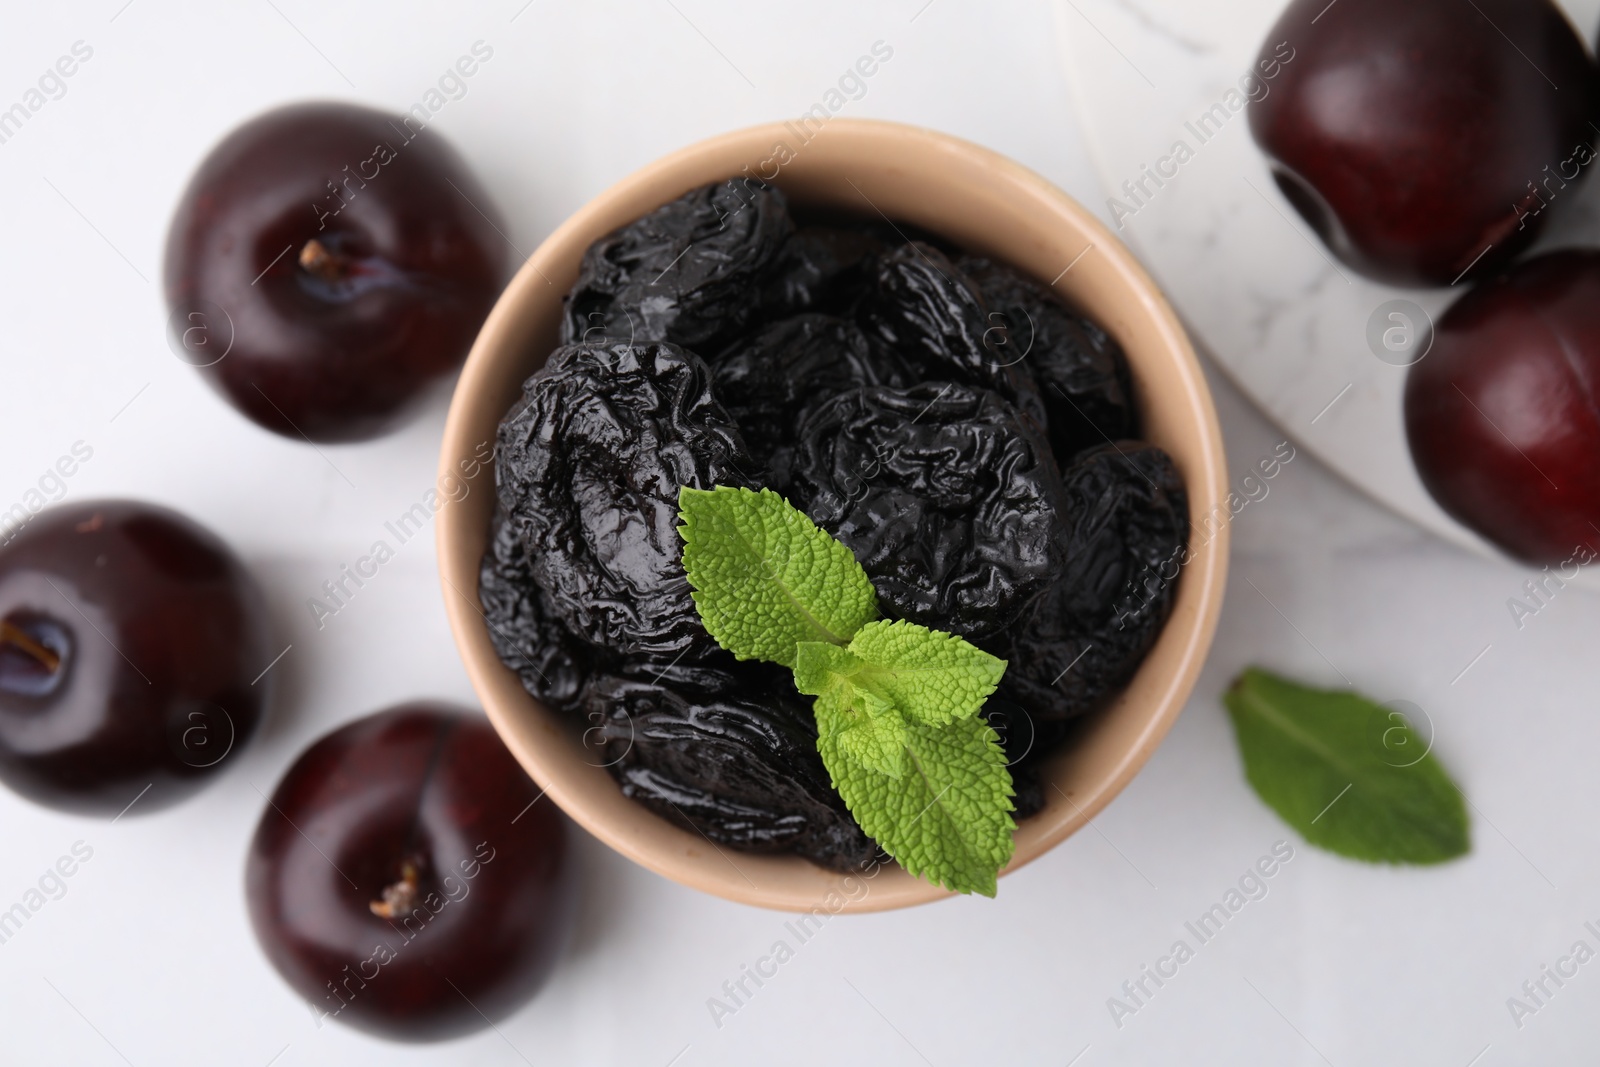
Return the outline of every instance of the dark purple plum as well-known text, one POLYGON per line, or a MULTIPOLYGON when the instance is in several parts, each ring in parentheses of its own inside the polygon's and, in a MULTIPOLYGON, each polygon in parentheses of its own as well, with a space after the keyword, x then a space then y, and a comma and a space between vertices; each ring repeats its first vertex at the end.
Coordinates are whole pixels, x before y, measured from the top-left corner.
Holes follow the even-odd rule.
POLYGON ((567 823, 481 717, 443 706, 418 702, 374 713, 327 734, 302 753, 277 786, 251 841, 246 870, 247 904, 258 941, 280 974, 319 1014, 393 1040, 440 1040, 479 1030, 517 1010, 543 984, 563 950, 574 918, 577 887, 567 823))
POLYGON ((1424 485, 1446 511, 1515 557, 1537 564, 1561 564, 1600 544, 1600 334, 1600 251, 1556 251, 1522 263, 1466 293, 1439 319, 1431 351, 1409 371, 1404 406, 1407 433, 1413 459, 1424 485))
POLYGON ((234 129, 203 161, 180 200, 169 231, 165 260, 165 289, 176 350, 237 408, 266 429, 298 439, 326 442, 361 440, 385 433, 405 417, 427 385, 458 368, 504 281, 507 245, 487 195, 437 132, 419 130, 398 116, 348 104, 310 103, 278 108, 234 129))
POLYGON ((98 501, 50 508, 33 517, 0 552, 0 780, 27 798, 61 810, 113 816, 128 808, 136 815, 171 805, 201 787, 254 732, 270 697, 274 676, 264 672, 278 651, 272 647, 263 596, 243 565, 217 536, 167 508, 130 501, 98 501))
POLYGON ((1548 217, 1547 204, 1575 196, 1569 187, 1592 163, 1600 74, 1575 29, 1552 0, 1338 0, 1293 0, 1265 39, 1255 68, 1267 93, 1248 106, 1252 134, 1271 160, 1275 179, 1288 199, 1346 264, 1377 280, 1408 286, 1447 286, 1471 270, 1485 277, 1531 243, 1548 217))

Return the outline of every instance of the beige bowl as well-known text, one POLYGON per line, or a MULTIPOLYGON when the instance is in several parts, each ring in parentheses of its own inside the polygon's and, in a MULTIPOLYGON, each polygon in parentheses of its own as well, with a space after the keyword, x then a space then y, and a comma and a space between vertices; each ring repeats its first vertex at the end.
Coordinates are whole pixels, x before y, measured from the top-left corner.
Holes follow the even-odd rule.
MULTIPOLYGON (((583 253, 593 241, 699 185, 745 173, 771 176, 777 161, 792 153, 773 180, 797 204, 835 207, 917 224, 972 250, 1013 264, 1046 283, 1094 318, 1122 344, 1131 363, 1147 438, 1171 453, 1186 481, 1197 532, 1204 516, 1226 516, 1224 454, 1211 397, 1186 335, 1163 296, 1125 247, 1084 208, 1042 178, 1002 156, 947 135, 892 123, 833 119, 808 142, 800 143, 791 125, 759 126, 703 141, 649 165, 597 196, 556 230, 517 273, 486 321, 459 379, 444 435, 440 477, 459 478, 495 439, 499 420, 556 344, 563 297, 575 282, 583 253)), ((448 616, 469 675, 493 725, 528 772, 573 819, 622 854, 673 881, 739 902, 795 911, 875 911, 923 903, 948 894, 890 865, 869 876, 830 873, 794 856, 739 853, 672 825, 629 799, 581 747, 574 730, 530 697, 493 651, 476 590, 494 498, 493 474, 477 471, 467 495, 437 516, 438 551, 448 616)), ((1083 826, 1117 794, 1148 759, 1185 704, 1211 642, 1223 598, 1228 539, 1226 524, 1184 567, 1171 619, 1131 684, 1050 767, 1046 809, 1018 825, 1010 872, 1033 860, 1083 826)))

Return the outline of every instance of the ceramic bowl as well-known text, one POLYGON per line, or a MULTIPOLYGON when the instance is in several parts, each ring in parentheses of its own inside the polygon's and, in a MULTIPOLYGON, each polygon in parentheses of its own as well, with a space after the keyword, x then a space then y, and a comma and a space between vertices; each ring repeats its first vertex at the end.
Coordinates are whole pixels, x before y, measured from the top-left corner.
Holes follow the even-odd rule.
POLYGON ((975 253, 1002 260, 1043 281, 1118 339, 1131 364, 1146 437, 1172 455, 1187 484, 1193 525, 1193 554, 1180 576, 1172 616, 1131 683, 1048 767, 1045 809, 1019 825, 1008 873, 1032 861, 1087 824, 1145 764, 1182 709, 1209 649, 1223 598, 1228 542, 1224 453, 1212 400, 1188 338, 1166 299, 1124 246, 1082 206, 1035 173, 987 149, 938 132, 885 122, 832 119, 802 142, 793 123, 759 126, 702 141, 648 165, 597 196, 552 233, 514 276, 482 328, 458 382, 444 435, 440 478, 470 475, 468 492, 436 516, 438 553, 450 625, 472 683, 493 725, 528 772, 575 821, 623 855, 676 882, 738 902, 793 911, 875 911, 929 902, 948 894, 889 865, 872 872, 840 875, 793 856, 740 853, 673 825, 628 798, 580 744, 579 731, 531 698, 493 650, 476 591, 494 500, 493 470, 473 464, 495 441, 498 422, 557 342, 562 305, 590 243, 699 185, 744 174, 767 177, 797 204, 844 210, 924 227, 975 253))

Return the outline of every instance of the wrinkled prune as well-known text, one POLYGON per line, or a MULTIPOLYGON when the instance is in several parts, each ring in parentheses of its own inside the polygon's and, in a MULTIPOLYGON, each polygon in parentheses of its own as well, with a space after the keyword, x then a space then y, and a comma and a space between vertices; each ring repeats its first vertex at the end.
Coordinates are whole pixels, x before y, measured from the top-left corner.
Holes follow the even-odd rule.
POLYGON ((779 670, 744 670, 738 683, 714 695, 686 694, 667 687, 617 678, 601 678, 591 689, 588 705, 605 763, 628 795, 676 823, 699 831, 715 842, 750 851, 795 851, 823 865, 843 870, 872 860, 877 846, 859 829, 836 792, 816 750, 816 729, 812 710, 779 670))
POLYGON ((927 243, 911 242, 880 257, 876 263, 872 292, 864 309, 864 327, 872 340, 918 366, 926 380, 958 382, 994 390, 1044 425, 1046 414, 1028 369, 1000 352, 996 342, 1006 333, 1003 319, 992 318, 979 293, 945 254, 927 243))
POLYGON ((556 618, 547 593, 534 581, 527 551, 510 524, 498 513, 492 521, 490 543, 481 563, 479 593, 492 644, 502 662, 517 673, 528 693, 559 712, 574 710, 590 672, 590 661, 597 655, 556 618))
POLYGON ((868 284, 874 259, 886 246, 875 237, 863 231, 821 226, 799 228, 785 244, 766 287, 763 303, 772 318, 810 311, 850 315, 868 284))
POLYGON ((860 385, 909 386, 913 381, 909 366, 891 352, 871 348, 862 332, 848 321, 820 314, 803 314, 774 323, 737 343, 713 365, 714 393, 737 423, 754 458, 765 466, 780 448, 793 442, 795 420, 803 410, 839 392, 860 385))
POLYGON ((1060 475, 1041 430, 995 393, 953 383, 930 382, 905 390, 871 386, 848 391, 812 410, 801 420, 793 466, 794 502, 820 526, 849 546, 872 579, 884 614, 972 638, 996 634, 1020 617, 1038 595, 1051 586, 1066 561, 1067 531, 1060 475))
POLYGON ((635 346, 564 346, 526 383, 522 400, 503 420, 499 434, 498 492, 500 505, 528 556, 530 575, 547 592, 553 613, 580 637, 616 655, 669 663, 680 658, 691 663, 720 652, 696 613, 681 562, 677 501, 680 486, 752 485, 741 469, 752 469, 739 433, 712 393, 710 371, 698 357, 669 343, 635 346))
POLYGON ((1187 541, 1187 499, 1182 480, 1167 454, 1152 445, 1129 441, 1088 450, 1062 474, 1071 534, 1065 562, 1053 587, 1040 598, 1031 617, 1012 633, 981 645, 1009 662, 996 695, 1024 705, 1039 723, 1069 719, 1094 709, 1130 679, 1168 617, 1175 592, 1175 574, 1187 541))
POLYGON ((1129 366, 1118 344, 1095 323, 1075 313, 1046 288, 1007 265, 971 256, 959 259, 956 264, 982 295, 992 316, 999 315, 1004 327, 990 336, 1006 361, 1019 361, 1030 369, 1047 415, 1051 443, 1059 462, 1064 465, 1080 450, 1139 435, 1129 366))
POLYGON ((697 351, 715 351, 742 332, 760 308, 762 289, 793 228, 782 192, 751 179, 734 179, 696 189, 593 244, 585 254, 577 284, 568 299, 562 333, 563 342, 640 343, 666 340, 697 351))

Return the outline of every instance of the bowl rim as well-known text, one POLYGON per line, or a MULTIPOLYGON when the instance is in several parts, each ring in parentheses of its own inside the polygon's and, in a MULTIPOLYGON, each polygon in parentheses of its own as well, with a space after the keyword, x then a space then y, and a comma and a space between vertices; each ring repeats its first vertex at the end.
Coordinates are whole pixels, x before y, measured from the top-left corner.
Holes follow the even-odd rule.
MULTIPOLYGON (((474 535, 475 509, 446 505, 436 516, 437 557, 449 626, 467 674, 494 728, 544 792, 586 830, 628 858, 663 877, 733 901, 787 911, 872 912, 930 902, 953 895, 890 865, 861 875, 875 883, 858 897, 850 886, 852 875, 825 871, 796 856, 739 853, 743 869, 713 842, 708 853, 691 834, 642 808, 654 827, 618 826, 576 794, 575 747, 556 742, 555 716, 531 697, 493 652, 477 594, 477 573, 487 522, 474 535), (751 867, 772 878, 760 887, 747 876, 751 867), (538 721, 518 721, 531 709, 538 721), (506 687, 509 677, 520 700, 506 687)), ((1185 473, 1193 537, 1195 515, 1226 514, 1226 463, 1219 423, 1204 372, 1179 318, 1153 280, 1116 236, 1076 200, 1033 171, 997 152, 942 132, 885 120, 833 118, 814 136, 837 146, 855 141, 899 152, 931 165, 942 161, 990 172, 997 187, 1050 208, 1057 223, 1077 230, 1097 252, 1159 343, 1165 385, 1177 391, 1196 427, 1191 445, 1195 468, 1185 473)), ((439 478, 460 480, 475 437, 484 437, 475 397, 499 358, 518 358, 516 332, 528 308, 549 297, 551 271, 560 253, 581 237, 580 250, 616 226, 596 224, 668 177, 690 177, 691 183, 653 202, 656 206, 729 170, 705 170, 705 161, 734 157, 766 162, 774 142, 793 138, 792 123, 771 122, 728 132, 683 147, 634 171, 580 207, 542 241, 501 293, 471 348, 452 397, 441 446, 439 478)), ((1051 782, 1066 806, 1050 798, 1041 812, 1018 824, 1015 854, 1000 876, 1013 873, 1091 822, 1136 775, 1171 728, 1191 694, 1215 634, 1225 590, 1230 527, 1225 518, 1203 547, 1186 555, 1175 603, 1189 603, 1178 644, 1166 653, 1169 675, 1148 703, 1145 720, 1096 787, 1074 799, 1051 782)), ((1179 621, 1176 607, 1134 680, 1148 670, 1156 648, 1174 640, 1179 621)), ((494 494, 493 467, 488 463, 466 480, 481 493, 494 494), (491 476, 486 490, 474 482, 485 470, 491 476)), ((1097 717, 1121 709, 1120 698, 1097 717)), ((1136 378, 1148 356, 1134 360, 1136 378)))

